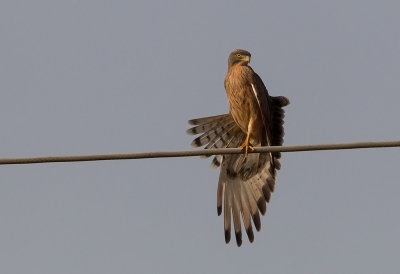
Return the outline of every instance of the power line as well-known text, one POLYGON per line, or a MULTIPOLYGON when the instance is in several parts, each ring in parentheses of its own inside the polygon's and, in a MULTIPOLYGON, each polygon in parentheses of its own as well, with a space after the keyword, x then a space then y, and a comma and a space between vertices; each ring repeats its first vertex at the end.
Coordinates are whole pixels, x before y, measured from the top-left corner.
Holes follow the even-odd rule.
MULTIPOLYGON (((85 155, 57 156, 24 157, 12 158, 0 158, 0 165, 25 164, 43 163, 62 162, 102 161, 107 160, 121 160, 134 159, 157 158, 180 157, 205 156, 220 154, 234 154, 243 153, 240 148, 220 148, 218 149, 198 149, 175 151, 159 151, 149 152, 131 153, 109 154, 85 155)), ((279 146, 263 147, 256 147, 254 151, 249 151, 249 153, 272 152, 293 152, 308 151, 331 150, 356 149, 367 148, 400 147, 400 140, 396 141, 361 142, 346 143, 326 144, 304 145, 279 146)))

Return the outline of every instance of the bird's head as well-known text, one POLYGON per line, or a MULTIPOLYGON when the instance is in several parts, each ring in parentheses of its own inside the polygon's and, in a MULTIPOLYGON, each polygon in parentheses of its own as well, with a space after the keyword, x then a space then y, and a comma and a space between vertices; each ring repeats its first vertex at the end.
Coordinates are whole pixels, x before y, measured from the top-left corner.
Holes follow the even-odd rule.
POLYGON ((236 49, 230 53, 228 60, 228 67, 230 67, 234 65, 246 65, 250 62, 251 54, 251 53, 245 50, 241 49, 236 49))

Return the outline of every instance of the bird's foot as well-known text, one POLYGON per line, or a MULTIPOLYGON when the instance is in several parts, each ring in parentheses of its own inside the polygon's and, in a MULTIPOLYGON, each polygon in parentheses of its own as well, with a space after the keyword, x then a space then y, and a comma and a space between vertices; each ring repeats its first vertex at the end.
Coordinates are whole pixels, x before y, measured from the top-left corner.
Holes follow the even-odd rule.
POLYGON ((248 140, 244 140, 246 141, 238 148, 240 148, 244 151, 245 155, 246 158, 248 154, 248 150, 254 151, 255 150, 254 146, 250 143, 249 142, 248 140))

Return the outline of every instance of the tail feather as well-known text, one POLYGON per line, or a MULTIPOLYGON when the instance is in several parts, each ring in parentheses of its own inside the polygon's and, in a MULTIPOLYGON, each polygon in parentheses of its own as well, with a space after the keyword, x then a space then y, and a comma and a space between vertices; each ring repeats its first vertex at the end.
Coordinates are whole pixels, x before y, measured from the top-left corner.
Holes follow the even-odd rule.
MULTIPOLYGON (((237 246, 242 245, 242 222, 250 243, 254 241, 253 224, 258 232, 261 228, 260 212, 263 216, 267 210, 267 205, 275 188, 276 170, 280 168, 279 159, 281 155, 278 151, 273 153, 252 153, 247 155, 241 154, 218 155, 213 158, 212 163, 212 167, 221 167, 217 190, 217 212, 219 216, 224 212, 224 221, 225 241, 229 244, 231 237, 231 226, 233 225, 237 246)), ((190 120, 189 123, 195 126, 186 131, 190 135, 202 134, 192 142, 192 146, 205 146, 205 149, 231 147, 238 147, 245 141, 246 136, 237 125, 230 114, 219 115, 190 120)), ((274 146, 279 146, 283 144, 284 131, 283 126, 285 113, 283 107, 289 104, 289 100, 286 97, 280 96, 275 97, 269 96, 270 115, 269 117, 270 129, 272 134, 270 144, 274 146)), ((252 144, 257 146, 262 144, 252 144)))
POLYGON ((234 228, 236 241, 238 246, 241 246, 242 242, 241 221, 242 204, 241 203, 240 194, 241 188, 239 183, 236 187, 232 187, 231 196, 231 202, 233 205, 232 211, 234 228))
POLYGON ((261 224, 258 206, 256 200, 256 199, 253 193, 251 184, 244 184, 244 188, 246 192, 245 195, 247 195, 248 200, 252 219, 257 231, 259 231, 261 228, 261 224))
POLYGON ((224 188, 224 213, 224 222, 225 238, 225 242, 228 243, 230 242, 231 234, 231 210, 232 212, 231 203, 231 188, 224 188))
POLYGON ((260 214, 265 215, 267 208, 267 203, 270 199, 271 192, 274 190, 269 187, 269 180, 275 181, 269 171, 270 165, 266 164, 258 174, 244 181, 238 174, 234 174, 229 170, 227 162, 233 161, 229 157, 236 157, 239 155, 224 155, 224 160, 222 163, 217 192, 217 211, 220 215, 222 211, 222 202, 224 205, 224 223, 226 242, 230 242, 231 228, 231 223, 233 223, 236 241, 239 247, 242 243, 242 235, 241 218, 248 238, 251 243, 254 239, 254 235, 252 225, 252 221, 257 231, 261 230, 260 214))
POLYGON ((254 242, 254 234, 252 229, 251 218, 251 207, 247 191, 243 185, 243 189, 239 192, 242 208, 242 217, 245 229, 246 229, 246 233, 248 236, 250 242, 254 242))

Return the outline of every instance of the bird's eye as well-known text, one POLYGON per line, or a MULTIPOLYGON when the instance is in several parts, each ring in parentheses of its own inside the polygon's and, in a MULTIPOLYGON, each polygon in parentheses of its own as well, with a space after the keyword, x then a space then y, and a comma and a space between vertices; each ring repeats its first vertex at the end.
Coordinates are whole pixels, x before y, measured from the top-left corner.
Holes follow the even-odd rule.
POLYGON ((241 58, 243 56, 240 54, 236 54, 236 57, 241 58))

